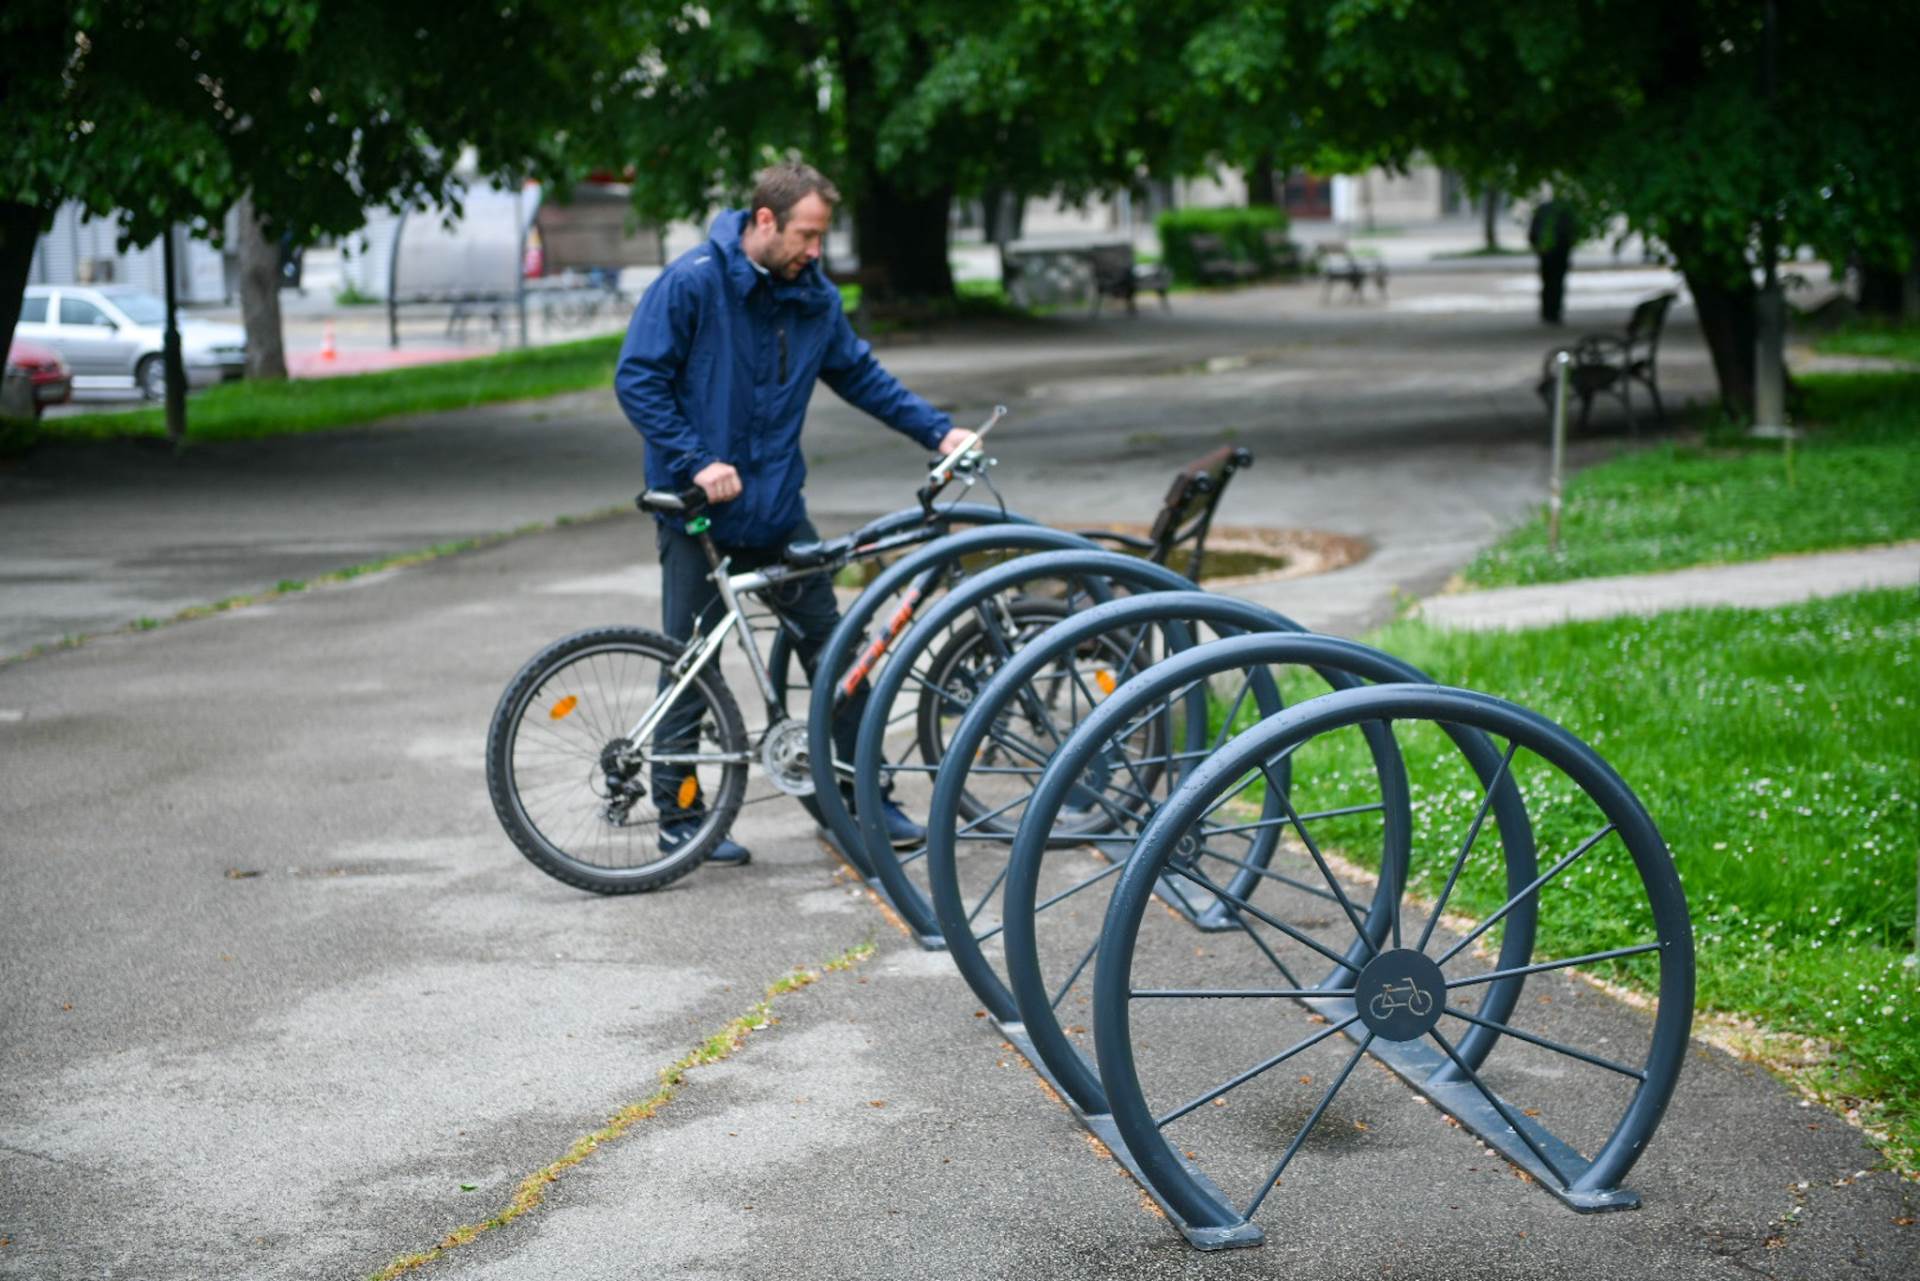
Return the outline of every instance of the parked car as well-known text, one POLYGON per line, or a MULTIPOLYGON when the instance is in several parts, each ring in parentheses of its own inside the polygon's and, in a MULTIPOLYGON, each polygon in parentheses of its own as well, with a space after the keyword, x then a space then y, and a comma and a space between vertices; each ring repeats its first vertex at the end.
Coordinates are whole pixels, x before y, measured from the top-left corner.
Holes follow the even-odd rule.
POLYGON ((56 352, 42 345, 16 339, 10 345, 0 385, 0 417, 37 418, 46 405, 61 403, 71 398, 72 382, 68 368, 56 352))
MULTIPOLYGON (((16 335, 54 349, 67 362, 75 390, 135 389, 151 400, 164 396, 165 372, 162 357, 165 305, 157 296, 126 286, 35 285, 26 289, 16 335)), ((240 327, 181 315, 178 323, 188 384, 196 387, 242 377, 245 370, 245 335, 240 327)))

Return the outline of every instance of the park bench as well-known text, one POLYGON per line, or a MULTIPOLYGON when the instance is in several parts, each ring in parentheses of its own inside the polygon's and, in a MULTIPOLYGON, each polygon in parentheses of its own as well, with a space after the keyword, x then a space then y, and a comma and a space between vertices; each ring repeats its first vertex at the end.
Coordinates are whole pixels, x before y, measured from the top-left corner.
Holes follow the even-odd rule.
POLYGON ((1270 228, 1262 233, 1270 270, 1278 275, 1297 276, 1303 268, 1300 246, 1288 237, 1284 230, 1270 228))
POLYGON ((1651 399, 1656 423, 1665 423, 1664 410, 1657 385, 1657 351, 1665 319, 1677 295, 1668 291, 1640 303, 1633 309, 1623 333, 1587 333, 1569 347, 1556 347, 1546 354, 1538 390, 1551 414, 1557 378, 1556 360, 1563 349, 1572 356, 1569 372, 1569 395, 1579 397, 1581 408, 1577 427, 1586 428, 1595 397, 1606 393, 1616 397, 1624 409, 1630 431, 1637 435, 1638 426, 1629 389, 1634 382, 1642 383, 1651 399))
POLYGON ((1056 306, 1084 299, 1090 300, 1090 315, 1097 315, 1104 299, 1111 297, 1126 301, 1130 314, 1137 314, 1136 297, 1141 292, 1159 292, 1163 306, 1168 306, 1171 280, 1164 267, 1136 264, 1131 241, 1090 243, 1040 243, 1008 244, 1001 248, 1002 285, 1008 300, 1018 307, 1056 306))
POLYGON ((1221 237, 1209 234, 1193 234, 1187 238, 1196 277, 1201 283, 1244 283, 1254 278, 1259 272, 1257 265, 1235 255, 1221 237))
POLYGON ((1163 266, 1135 263, 1132 243, 1094 246, 1088 253, 1093 276, 1093 291, 1091 315, 1097 315, 1104 298, 1111 297, 1125 301, 1130 315, 1137 314, 1136 295, 1141 292, 1158 292, 1163 308, 1169 308, 1170 275, 1163 266))
POLYGON ((1376 258, 1363 261, 1343 242, 1326 242, 1317 248, 1316 257, 1323 280, 1323 302, 1330 301, 1335 284, 1346 283, 1350 288, 1350 298, 1354 301, 1364 301, 1366 284, 1371 280, 1384 300, 1388 292, 1388 274, 1384 262, 1376 258))
POLYGON ((1147 560, 1176 569, 1196 584, 1200 578, 1208 532, 1228 482, 1234 473, 1251 465, 1252 453, 1243 447, 1223 446, 1180 468, 1146 537, 1112 530, 1078 530, 1083 535, 1144 554, 1147 560), (1185 567, 1170 564, 1175 551, 1187 551, 1185 567))

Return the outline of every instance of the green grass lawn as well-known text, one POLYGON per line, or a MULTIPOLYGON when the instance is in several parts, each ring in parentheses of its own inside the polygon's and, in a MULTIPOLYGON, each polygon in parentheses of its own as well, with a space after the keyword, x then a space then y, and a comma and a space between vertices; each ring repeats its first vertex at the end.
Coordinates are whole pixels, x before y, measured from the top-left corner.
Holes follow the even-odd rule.
POLYGON ((1861 319, 1838 331, 1819 338, 1814 344, 1816 351, 1826 354, 1866 356, 1897 360, 1920 364, 1920 325, 1861 319))
POLYGON ((1730 433, 1711 434, 1704 443, 1666 443, 1583 470, 1569 481, 1563 513, 1561 553, 1548 552, 1544 516, 1527 523, 1474 560, 1463 576, 1475 588, 1519 585, 1760 559, 1776 555, 1920 538, 1920 375, 1891 373, 1807 376, 1799 380, 1807 400, 1798 422, 1808 432, 1788 456, 1779 442, 1749 442, 1730 433))
MULTIPOLYGON (((511 351, 468 360, 332 378, 222 384, 192 396, 188 402, 189 441, 235 440, 334 429, 389 418, 610 386, 622 336, 611 335, 569 343, 511 351)), ((157 407, 133 411, 43 419, 37 437, 53 441, 88 441, 133 436, 165 436, 163 411, 157 407)))
MULTIPOLYGON (((1661 829, 1683 879, 1695 928, 1700 1008, 1825 1042, 1835 1053, 1794 1070, 1805 1083, 1892 1133, 1891 1155, 1909 1170, 1920 1168, 1920 970, 1913 967, 1917 850, 1920 844, 1920 594, 1899 590, 1858 594, 1765 611, 1705 610, 1593 622, 1508 634, 1444 632, 1416 622, 1394 624, 1369 642, 1416 664, 1437 680, 1505 697, 1553 719, 1597 749, 1637 793, 1661 829)), ((1415 787, 1415 894, 1434 899, 1480 800, 1450 744, 1427 726, 1398 729, 1415 787)), ((1633 930, 1647 915, 1637 877, 1590 863, 1576 867, 1554 913, 1543 915, 1536 953, 1567 956, 1645 940, 1633 930)), ((1591 815, 1521 774, 1541 850, 1563 852, 1590 833, 1591 815)), ((1311 777, 1342 779, 1307 799, 1315 808, 1367 799, 1373 774, 1352 736, 1312 761, 1311 777)), ((1454 911, 1485 913, 1505 900, 1499 858, 1475 856, 1450 902, 1454 911)), ((1326 840, 1364 860, 1370 839, 1342 841, 1337 819, 1326 840)), ((1610 967, 1618 981, 1652 980, 1637 959, 1610 967)), ((1325 691, 1302 680, 1290 697, 1325 691)))

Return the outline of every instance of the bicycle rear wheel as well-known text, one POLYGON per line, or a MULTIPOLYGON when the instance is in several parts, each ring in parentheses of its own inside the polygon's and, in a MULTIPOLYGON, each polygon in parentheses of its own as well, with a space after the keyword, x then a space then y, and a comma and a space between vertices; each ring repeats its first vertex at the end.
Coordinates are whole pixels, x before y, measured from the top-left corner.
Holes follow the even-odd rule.
POLYGON ((643 743, 627 737, 670 683, 667 677, 684 647, 664 635, 636 628, 601 628, 569 635, 539 653, 515 676, 500 700, 490 726, 486 756, 489 793, 504 830, 533 865, 564 883, 599 894, 620 894, 655 890, 690 872, 724 839, 739 810, 745 789, 748 753, 745 728, 736 704, 715 670, 702 671, 643 743))

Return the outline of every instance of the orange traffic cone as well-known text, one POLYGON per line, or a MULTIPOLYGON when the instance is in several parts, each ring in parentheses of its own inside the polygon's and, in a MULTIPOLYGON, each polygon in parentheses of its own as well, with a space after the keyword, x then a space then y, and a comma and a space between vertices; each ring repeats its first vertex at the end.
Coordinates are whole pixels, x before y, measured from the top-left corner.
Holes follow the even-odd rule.
POLYGON ((323 341, 320 357, 323 361, 332 361, 337 359, 334 324, 329 320, 325 325, 323 341))

